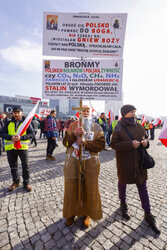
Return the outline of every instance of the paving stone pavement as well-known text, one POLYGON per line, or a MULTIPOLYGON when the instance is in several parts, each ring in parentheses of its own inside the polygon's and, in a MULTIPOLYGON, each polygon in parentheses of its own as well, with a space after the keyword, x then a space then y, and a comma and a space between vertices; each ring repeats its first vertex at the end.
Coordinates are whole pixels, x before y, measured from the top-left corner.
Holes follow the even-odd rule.
MULTIPOLYGON (((150 141, 150 146, 149 151, 156 160, 156 166, 152 169, 148 170, 149 175, 148 184, 148 190, 153 213, 157 218, 157 224, 161 231, 159 236, 154 233, 143 219, 144 214, 140 204, 136 186, 132 185, 127 185, 127 201, 130 217, 129 221, 122 220, 119 207, 119 202, 117 188, 117 181, 115 155, 113 150, 109 149, 100 153, 101 165, 101 171, 99 181, 103 211, 103 217, 101 220, 92 222, 90 227, 86 229, 82 227, 82 221, 78 217, 72 226, 66 227, 64 218, 62 218, 64 181, 63 172, 63 167, 65 155, 65 149, 60 140, 58 143, 59 147, 55 149, 54 154, 57 160, 49 162, 45 160, 46 146, 46 139, 38 139, 38 147, 30 146, 29 151, 29 162, 31 177, 31 182, 33 189, 32 193, 27 193, 21 186, 11 193, 7 193, 7 188, 12 184, 11 175, 5 152, 0 158, 0 249, 6 250, 11 249, 18 250, 25 249, 29 250, 33 249, 37 250, 62 249, 66 250, 79 249, 83 250, 96 249, 109 249, 113 250, 122 249, 134 249, 138 250, 157 249, 163 250, 167 249, 167 177, 166 172, 167 168, 167 149, 157 140, 160 129, 156 129, 155 141, 150 141)), ((20 175, 22 172, 19 164, 20 175)))

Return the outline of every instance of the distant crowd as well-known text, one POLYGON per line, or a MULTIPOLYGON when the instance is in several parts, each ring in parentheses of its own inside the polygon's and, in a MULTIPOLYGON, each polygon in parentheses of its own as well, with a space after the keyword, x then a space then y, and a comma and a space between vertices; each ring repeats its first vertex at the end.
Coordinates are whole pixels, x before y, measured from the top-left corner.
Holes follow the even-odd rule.
MULTIPOLYGON (((112 122, 109 116, 108 119, 106 115, 103 111, 98 118, 94 116, 93 120, 101 126, 103 130, 106 142, 106 146, 110 146, 110 139, 115 127, 120 119, 117 115, 113 121, 112 122)), ((47 120, 49 116, 40 118, 34 116, 31 123, 32 126, 35 134, 31 140, 30 144, 35 144, 33 145, 37 146, 37 142, 36 137, 37 131, 40 130, 40 133, 39 138, 46 138, 47 130, 47 120)), ((68 119, 60 118, 59 119, 53 116, 55 120, 55 128, 56 146, 58 146, 57 142, 58 138, 62 139, 64 136, 64 132, 70 127, 68 126, 79 118, 75 117, 77 118, 72 117, 68 117, 68 119)), ((154 123, 153 125, 154 120, 150 120, 152 121, 147 120, 143 125, 144 128, 150 140, 154 140, 154 132, 155 128, 154 123)), ((0 129, 2 128, 5 122, 10 120, 10 118, 4 113, 0 115, 0 129)), ((4 146, 4 142, 5 141, 0 138, 0 155, 2 155, 2 151, 5 151, 4 146)), ((142 125, 142 120, 139 118, 137 118, 137 122, 142 125)), ((156 126, 156 128, 162 127, 164 123, 161 123, 156 126)))

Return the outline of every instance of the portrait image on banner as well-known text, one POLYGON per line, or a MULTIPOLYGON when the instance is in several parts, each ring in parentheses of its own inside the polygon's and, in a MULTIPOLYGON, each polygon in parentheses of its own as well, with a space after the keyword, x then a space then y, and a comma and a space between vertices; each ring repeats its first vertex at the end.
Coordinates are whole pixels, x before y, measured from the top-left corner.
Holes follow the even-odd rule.
POLYGON ((123 52, 125 33, 126 26, 127 14, 116 13, 116 14, 95 13, 89 14, 64 13, 44 12, 43 18, 43 55, 48 56, 82 57, 95 58, 99 57, 118 58, 123 58, 123 52))
POLYGON ((58 16, 56 15, 47 15, 47 22, 46 29, 49 30, 57 30, 58 26, 57 23, 58 25, 58 16))
POLYGON ((42 95, 44 99, 76 99, 76 100, 81 98, 85 100, 113 100, 117 101, 122 99, 122 81, 123 59, 114 59, 110 60, 106 59, 87 59, 83 60, 79 59, 77 60, 43 60, 43 86, 42 95))

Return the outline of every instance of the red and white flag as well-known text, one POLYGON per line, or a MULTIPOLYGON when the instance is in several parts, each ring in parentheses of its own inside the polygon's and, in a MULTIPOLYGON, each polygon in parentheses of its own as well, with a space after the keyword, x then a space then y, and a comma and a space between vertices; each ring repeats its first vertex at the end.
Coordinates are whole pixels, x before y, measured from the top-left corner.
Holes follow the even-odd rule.
POLYGON ((91 108, 91 112, 93 117, 94 112, 95 113, 98 115, 97 111, 92 107, 91 108))
POLYGON ((118 120, 121 120, 122 117, 120 109, 119 110, 118 120))
POLYGON ((161 141, 163 145, 167 147, 167 120, 166 120, 163 126, 159 136, 159 140, 161 141))
POLYGON ((111 110, 109 110, 108 116, 108 120, 109 124, 108 123, 109 127, 111 123, 111 110))
MULTIPOLYGON (((25 119, 21 125, 18 130, 17 135, 22 136, 24 133, 28 128, 31 122, 34 115, 39 102, 40 101, 38 101, 35 106, 28 115, 25 119)), ((18 141, 14 143, 14 147, 17 149, 21 148, 21 144, 20 141, 18 141)))
POLYGON ((144 115, 142 119, 141 125, 142 125, 143 127, 146 122, 146 117, 144 115))
POLYGON ((41 120, 41 116, 39 114, 35 113, 34 115, 37 119, 41 120))
POLYGON ((155 127, 159 125, 160 123, 161 125, 161 120, 159 118, 155 120, 151 123, 155 126, 155 127))
POLYGON ((112 112, 111 115, 111 120, 114 121, 114 112, 112 112))
POLYGON ((75 115, 79 120, 79 113, 78 111, 75 115))

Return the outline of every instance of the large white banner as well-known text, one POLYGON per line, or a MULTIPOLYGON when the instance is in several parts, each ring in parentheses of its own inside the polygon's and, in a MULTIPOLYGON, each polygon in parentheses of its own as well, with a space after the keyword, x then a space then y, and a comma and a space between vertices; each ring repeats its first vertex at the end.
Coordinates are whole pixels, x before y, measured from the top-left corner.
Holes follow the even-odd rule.
POLYGON ((87 14, 65 13, 44 12, 43 29, 43 54, 47 56, 54 56, 77 57, 85 57, 89 58, 96 57, 106 57, 110 58, 112 57, 119 58, 123 58, 123 51, 125 32, 126 26, 127 14, 104 14, 100 13, 87 14))
POLYGON ((111 101, 116 100, 121 100, 122 90, 122 71, 123 63, 122 59, 115 60, 117 59, 110 60, 106 59, 101 59, 93 60, 89 59, 83 60, 80 59, 76 60, 43 60, 43 89, 42 94, 44 99, 79 99, 81 98, 85 100, 109 100, 111 101))

